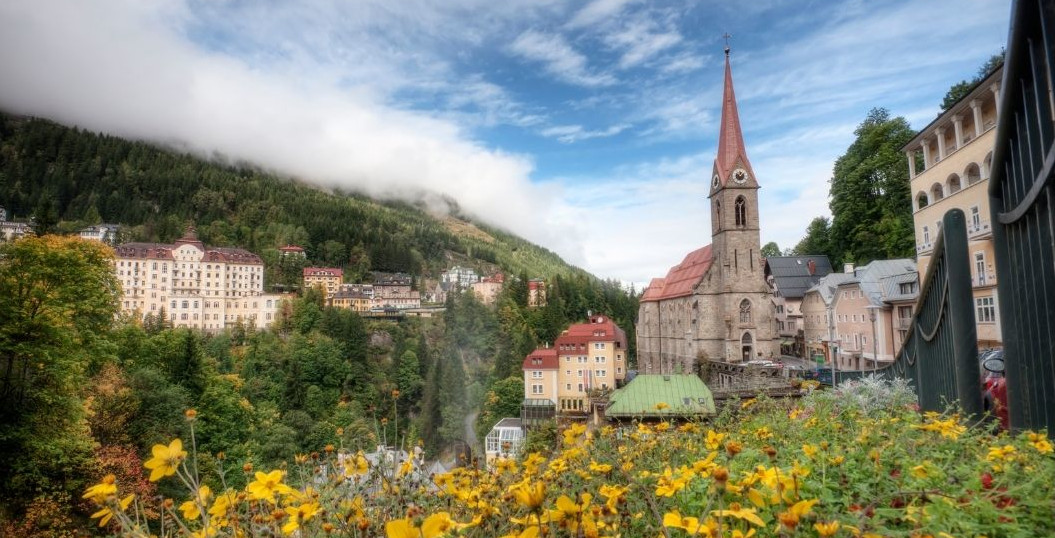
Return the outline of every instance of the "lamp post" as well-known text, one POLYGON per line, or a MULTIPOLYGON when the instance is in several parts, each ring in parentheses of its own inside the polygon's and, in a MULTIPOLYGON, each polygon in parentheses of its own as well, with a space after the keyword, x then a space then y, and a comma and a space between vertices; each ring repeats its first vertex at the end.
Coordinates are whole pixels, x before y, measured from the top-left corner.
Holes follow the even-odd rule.
POLYGON ((877 347, 877 333, 876 324, 878 316, 877 313, 881 307, 874 305, 870 305, 865 308, 869 311, 869 319, 872 323, 873 341, 873 377, 877 369, 878 362, 877 347))

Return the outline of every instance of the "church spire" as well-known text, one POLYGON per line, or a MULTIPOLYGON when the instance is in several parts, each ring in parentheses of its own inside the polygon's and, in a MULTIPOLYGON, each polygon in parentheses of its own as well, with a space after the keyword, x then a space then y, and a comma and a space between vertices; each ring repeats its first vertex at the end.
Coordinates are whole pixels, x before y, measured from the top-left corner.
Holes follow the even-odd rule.
POLYGON ((725 58, 725 70, 722 112, 717 154, 715 160, 715 169, 723 187, 727 184, 731 174, 736 168, 742 168, 754 179, 754 174, 749 163, 742 134, 734 91, 729 56, 728 34, 726 34, 725 58))

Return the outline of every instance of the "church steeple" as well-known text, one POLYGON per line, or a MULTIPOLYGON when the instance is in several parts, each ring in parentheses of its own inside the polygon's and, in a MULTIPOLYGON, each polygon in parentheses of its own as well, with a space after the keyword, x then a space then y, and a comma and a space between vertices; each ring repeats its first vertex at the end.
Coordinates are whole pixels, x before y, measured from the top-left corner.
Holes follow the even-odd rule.
POLYGON ((727 43, 725 50, 725 73, 721 123, 718 144, 718 148, 714 164, 715 176, 714 188, 726 186, 730 179, 734 179, 739 185, 749 181, 754 184, 754 173, 748 160, 739 119, 729 57, 730 48, 727 43), (745 172, 747 177, 742 177, 739 173, 736 178, 731 178, 734 173, 740 171, 745 172))

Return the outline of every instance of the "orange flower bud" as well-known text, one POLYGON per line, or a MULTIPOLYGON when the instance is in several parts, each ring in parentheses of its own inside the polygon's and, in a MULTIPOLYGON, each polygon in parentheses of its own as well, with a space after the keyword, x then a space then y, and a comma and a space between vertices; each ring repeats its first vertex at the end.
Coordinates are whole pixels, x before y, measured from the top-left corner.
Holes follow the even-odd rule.
POLYGON ((185 412, 185 417, 189 420, 193 420, 197 417, 197 413, 195 409, 187 409, 185 412))

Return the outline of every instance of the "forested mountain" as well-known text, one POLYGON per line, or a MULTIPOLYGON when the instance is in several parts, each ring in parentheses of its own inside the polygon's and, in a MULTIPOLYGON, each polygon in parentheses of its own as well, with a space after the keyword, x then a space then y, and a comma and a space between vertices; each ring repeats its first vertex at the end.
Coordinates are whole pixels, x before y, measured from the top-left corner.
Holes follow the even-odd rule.
POLYGON ((189 438, 191 420, 203 473, 225 469, 227 486, 240 486, 250 474, 225 465, 225 460, 275 467, 326 448, 369 451, 381 443, 409 448, 420 443, 431 458, 449 455, 454 448, 475 444, 499 418, 518 415, 524 388, 520 362, 536 346, 553 341, 569 324, 584 321, 588 311, 605 312, 626 330, 633 362, 637 295, 612 281, 603 281, 562 262, 555 254, 496 229, 453 218, 438 219, 413 205, 375 202, 360 196, 326 192, 244 166, 214 164, 147 144, 79 131, 44 121, 0 116, 0 205, 16 218, 35 217, 41 236, 0 244, 0 475, 9 478, 0 485, 0 535, 41 536, 84 534, 91 510, 79 500, 85 487, 110 474, 145 498, 176 493, 147 481, 140 463, 154 444, 189 438), (483 305, 470 293, 451 294, 440 317, 399 321, 364 319, 353 312, 327 307, 317 290, 304 290, 266 331, 237 328, 214 335, 115 318, 120 290, 113 273, 112 252, 100 243, 58 235, 101 220, 127 226, 126 239, 172 241, 192 222, 207 245, 239 245, 264 254, 271 285, 300 276, 272 270, 278 247, 291 242, 305 247, 312 263, 343 264, 353 275, 370 269, 433 276, 452 263, 506 271, 506 286, 493 306, 483 305), (548 300, 543 307, 528 307, 528 278, 546 279, 548 300))
POLYGON ((556 254, 496 228, 477 223, 460 214, 452 200, 453 214, 442 218, 430 214, 421 207, 401 202, 378 202, 354 193, 332 192, 271 174, 248 164, 212 162, 143 142, 136 142, 62 126, 48 121, 0 115, 0 205, 15 217, 34 217, 43 231, 72 230, 84 225, 105 222, 126 225, 123 239, 168 242, 180 237, 188 224, 194 224, 205 244, 243 247, 262 255, 269 268, 267 285, 285 280, 275 270, 279 247, 290 244, 304 247, 312 263, 346 266, 353 275, 366 269, 406 272, 417 276, 434 275, 456 262, 484 269, 497 267, 513 274, 526 273, 532 277, 586 275, 582 270, 567 265, 556 254))

